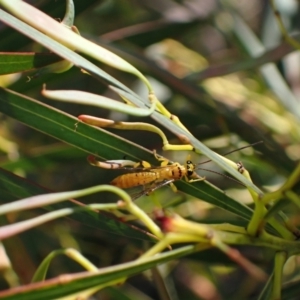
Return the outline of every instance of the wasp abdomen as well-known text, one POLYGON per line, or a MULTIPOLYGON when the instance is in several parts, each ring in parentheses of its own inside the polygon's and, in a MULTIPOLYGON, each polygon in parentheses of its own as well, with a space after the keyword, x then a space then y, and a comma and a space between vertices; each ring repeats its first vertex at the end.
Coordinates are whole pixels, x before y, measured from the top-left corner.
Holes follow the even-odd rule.
POLYGON ((145 185, 154 181, 158 179, 157 173, 153 172, 140 172, 138 173, 130 173, 118 176, 113 180, 112 180, 110 184, 116 186, 120 188, 125 189, 142 185, 145 185))

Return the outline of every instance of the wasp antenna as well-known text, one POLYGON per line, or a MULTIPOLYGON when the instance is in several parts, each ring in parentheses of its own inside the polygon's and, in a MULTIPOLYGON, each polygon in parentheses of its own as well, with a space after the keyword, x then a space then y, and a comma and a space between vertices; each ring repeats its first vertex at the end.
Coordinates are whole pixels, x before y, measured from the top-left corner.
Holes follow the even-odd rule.
POLYGON ((232 177, 229 176, 218 172, 216 171, 211 170, 203 168, 198 168, 194 170, 203 170, 208 172, 217 174, 228 179, 233 181, 245 187, 247 187, 244 184, 237 180, 232 177))
MULTIPOLYGON (((255 146, 259 144, 263 143, 263 141, 259 141, 254 143, 235 149, 224 154, 222 154, 222 156, 226 156, 232 153, 245 149, 250 147, 255 146)), ((212 161, 213 160, 207 160, 205 161, 197 164, 197 165, 201 165, 212 161)))

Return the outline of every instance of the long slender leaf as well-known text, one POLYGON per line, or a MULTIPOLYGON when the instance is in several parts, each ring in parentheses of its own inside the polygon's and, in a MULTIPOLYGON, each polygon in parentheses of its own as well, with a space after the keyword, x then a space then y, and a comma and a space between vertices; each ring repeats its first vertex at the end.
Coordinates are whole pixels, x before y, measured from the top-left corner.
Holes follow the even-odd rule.
MULTIPOLYGON (((146 160, 154 164, 157 162, 151 152, 133 143, 131 143, 104 130, 92 127, 83 123, 79 123, 74 117, 34 100, 11 91, 4 89, 0 89, 0 111, 26 124, 27 125, 83 150, 96 155, 104 159, 111 159, 122 158, 125 154, 129 159, 138 160, 146 160)), ((207 183, 203 182, 189 184, 185 182, 180 182, 179 185, 183 191, 200 199, 221 207, 237 215, 249 220, 252 213, 250 209, 229 197, 218 189, 207 183)))
MULTIPOLYGON (((99 79, 99 77, 119 88, 119 92, 121 95, 123 91, 130 94, 130 96, 125 97, 138 107, 148 107, 144 104, 148 102, 139 97, 125 86, 103 71, 79 55, 53 40, 31 27, 3 11, 0 9, 0 20, 15 28, 21 32, 37 41, 60 56, 70 61, 79 67, 83 68, 94 76, 99 79)), ((192 145, 202 153, 211 159, 222 168, 231 174, 247 186, 251 188, 258 193, 263 194, 254 184, 250 182, 238 172, 223 161, 220 157, 199 141, 168 119, 157 112, 153 112, 152 116, 155 120, 176 134, 179 134, 187 137, 192 145)))
POLYGON ((17 93, 9 90, 0 89, 0 110, 4 113, 22 122, 35 129, 45 133, 67 143, 75 146, 83 150, 106 159, 112 159, 121 158, 125 155, 132 159, 138 160, 141 153, 154 161, 153 156, 150 151, 146 152, 146 149, 140 147, 140 151, 133 150, 139 146, 132 144, 117 136, 102 129, 94 128, 86 124, 80 122, 75 118, 63 112, 17 93))
POLYGON ((34 69, 40 68, 62 60, 58 56, 48 53, 49 54, 43 53, 37 53, 26 53, 0 53, 0 75, 28 71, 34 69))
POLYGON ((82 68, 86 70, 92 74, 94 74, 103 80, 122 89, 131 91, 127 87, 105 72, 98 67, 87 60, 78 54, 64 46, 40 32, 23 22, 19 20, 11 15, 0 9, 0 20, 19 31, 23 34, 38 42, 63 58, 74 63, 77 67, 82 68))
POLYGON ((52 299, 56 299, 94 287, 105 284, 112 281, 137 274, 154 266, 186 255, 196 251, 196 247, 192 246, 187 246, 179 249, 160 254, 153 258, 147 259, 142 262, 136 261, 116 266, 103 269, 100 269, 98 273, 85 272, 72 275, 71 274, 48 280, 40 283, 36 283, 6 291, 0 292, 0 299, 6 299, 23 300, 27 299, 36 300, 45 299, 43 300, 52 299))
MULTIPOLYGON (((82 211, 67 217, 85 224, 87 224, 97 230, 105 231, 112 234, 129 237, 136 239, 149 240, 149 237, 143 233, 135 230, 125 223, 123 223, 112 216, 108 214, 100 212, 100 214, 92 211, 82 211)), ((47 189, 7 171, 0 168, 0 186, 1 194, 4 193, 11 196, 12 200, 20 199, 32 196, 52 192, 47 189)), ((45 208, 52 211, 59 209, 71 207, 76 207, 78 202, 69 201, 58 203, 45 208)), ((0 199, 2 205, 4 204, 4 200, 2 196, 0 199)))

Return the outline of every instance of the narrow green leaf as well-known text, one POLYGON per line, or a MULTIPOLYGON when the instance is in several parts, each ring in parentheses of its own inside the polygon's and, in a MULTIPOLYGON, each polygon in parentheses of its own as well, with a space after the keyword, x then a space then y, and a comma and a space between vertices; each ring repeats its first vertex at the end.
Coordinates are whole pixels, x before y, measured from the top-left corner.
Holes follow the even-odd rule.
POLYGON ((9 11, 23 21, 50 37, 54 40, 71 49, 73 49, 90 56, 108 65, 120 70, 131 73, 140 78, 145 84, 150 91, 152 89, 150 83, 144 75, 133 66, 123 59, 112 52, 84 38, 56 21, 41 11, 23 1, 17 0, 2 0, 0 3, 9 11), (40 22, 35 22, 37 18, 40 22))
POLYGON ((59 277, 42 282, 31 284, 16 288, 0 292, 0 298, 3 299, 26 300, 24 299, 39 300, 56 299, 82 291, 97 286, 106 284, 112 281, 137 274, 159 264, 184 256, 196 251, 197 248, 193 246, 187 246, 171 251, 166 252, 168 253, 159 254, 152 258, 146 259, 142 261, 135 261, 111 267, 100 269, 98 273, 92 272, 86 272, 78 273, 73 275, 69 274, 65 277, 62 275, 59 277))
MULTIPOLYGON (((77 119, 56 109, 50 107, 37 101, 6 89, 0 89, 0 111, 36 129, 83 150, 96 155, 104 159, 112 159, 121 158, 125 155, 130 159, 138 161, 141 160, 146 160, 155 165, 157 161, 151 152, 139 146, 114 135, 102 129, 95 128, 83 123, 78 123, 77 119)), ((181 181, 176 184, 185 192, 203 200, 221 207, 237 215, 249 220, 252 212, 249 208, 229 197, 220 190, 205 182, 200 182, 191 184, 181 181)))
POLYGON ((9 160, 1 161, 0 166, 5 169, 11 171, 18 169, 22 169, 23 172, 31 172, 39 170, 42 166, 43 170, 45 170, 49 167, 51 168, 55 165, 62 163, 70 163, 77 159, 80 160, 85 160, 86 154, 82 151, 78 149, 62 143, 56 143, 58 144, 51 145, 44 147, 37 152, 35 151, 29 153, 25 156, 20 157, 18 160, 14 161, 9 160))
POLYGON ((103 129, 92 127, 65 113, 35 100, 9 90, 4 89, 0 89, 0 111, 11 117, 16 119, 35 129, 90 153, 105 159, 121 159, 125 155, 131 159, 138 160, 140 155, 147 156, 150 160, 154 161, 154 157, 150 151, 146 152, 146 149, 133 144, 103 129))
POLYGON ((258 300, 266 300, 270 299, 272 293, 273 285, 274 274, 272 273, 265 285, 262 291, 259 296, 258 300))
POLYGON ((12 73, 23 72, 40 68, 50 65, 59 61, 61 61, 61 58, 53 54, 49 53, 35 53, 31 52, 25 53, 5 53, 1 52, 0 55, 0 75, 10 74, 12 73))
POLYGON ((217 206, 233 213, 246 220, 250 220, 253 212, 252 209, 236 201, 229 197, 222 191, 213 186, 208 182, 203 181, 189 184, 183 180, 176 182, 176 186, 182 191, 192 195, 207 202, 217 206))
POLYGON ((6 12, 0 9, 0 20, 19 31, 23 34, 34 40, 47 48, 51 51, 57 54, 61 57, 71 62, 79 68, 84 69, 92 75, 102 79, 110 84, 117 86, 122 89, 131 92, 127 87, 111 76, 89 61, 73 51, 52 39, 23 22, 14 17, 6 12))
MULTIPOLYGON (((84 224, 87 224, 97 230, 106 231, 110 234, 116 234, 122 236, 130 237, 135 239, 148 240, 150 238, 143 233, 133 229, 129 225, 118 220, 109 214, 103 213, 98 213, 91 211, 82 211, 68 217, 84 224)), ((11 173, 0 168, 0 187, 1 195, 4 193, 11 196, 12 200, 20 199, 35 195, 44 194, 50 192, 49 190, 33 183, 12 173, 11 173)), ((73 208, 78 206, 77 204, 71 201, 58 203, 44 208, 51 211, 71 207, 73 208)), ((3 197, 0 198, 1 204, 4 204, 4 200, 3 197)))

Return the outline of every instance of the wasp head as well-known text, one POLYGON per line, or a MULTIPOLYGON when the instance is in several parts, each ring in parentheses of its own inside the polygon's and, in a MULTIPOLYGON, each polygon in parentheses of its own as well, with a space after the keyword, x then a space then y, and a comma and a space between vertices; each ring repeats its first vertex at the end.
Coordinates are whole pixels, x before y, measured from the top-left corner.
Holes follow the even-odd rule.
POLYGON ((195 168, 195 166, 192 162, 191 160, 187 160, 186 162, 186 166, 187 174, 188 176, 192 176, 194 172, 195 168))

